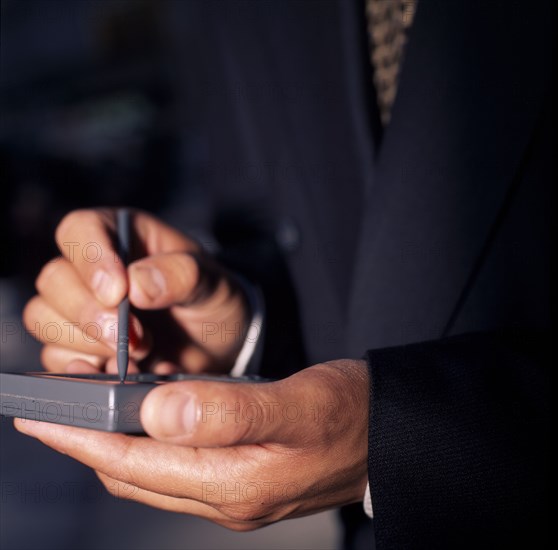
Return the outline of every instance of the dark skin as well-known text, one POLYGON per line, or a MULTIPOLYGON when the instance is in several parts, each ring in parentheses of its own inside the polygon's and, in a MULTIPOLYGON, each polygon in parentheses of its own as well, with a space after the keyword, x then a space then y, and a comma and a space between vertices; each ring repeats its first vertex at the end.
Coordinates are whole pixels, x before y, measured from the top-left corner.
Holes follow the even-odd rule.
MULTIPOLYGON (((141 406, 141 421, 149 437, 122 435, 19 419, 14 422, 17 429, 93 468, 111 493, 163 509, 197 515, 238 531, 251 530, 285 518, 302 516, 362 500, 367 483, 368 371, 364 361, 343 359, 309 367, 284 380, 262 384, 191 381, 169 383, 152 390, 141 406)), ((28 303, 23 317, 31 330, 53 322, 76 331, 53 342, 39 329, 38 334, 44 344, 42 359, 47 370, 59 372, 115 372, 114 317, 118 303, 127 291, 134 308, 130 372, 146 366, 154 372, 229 372, 244 339, 204 332, 204 325, 238 327, 242 335, 251 318, 244 295, 229 273, 203 254, 194 242, 144 212, 134 214, 134 228, 141 256, 126 269, 115 259, 112 241, 116 215, 110 210, 74 211, 62 221, 55 236, 63 258, 46 266, 37 279, 38 294, 28 303), (96 263, 87 260, 78 247, 91 242, 97 243, 104 254, 96 263), (82 329, 93 320, 102 327, 99 338, 83 338, 82 329), (161 319, 143 312, 161 310, 166 317, 164 339, 158 336, 161 319)))

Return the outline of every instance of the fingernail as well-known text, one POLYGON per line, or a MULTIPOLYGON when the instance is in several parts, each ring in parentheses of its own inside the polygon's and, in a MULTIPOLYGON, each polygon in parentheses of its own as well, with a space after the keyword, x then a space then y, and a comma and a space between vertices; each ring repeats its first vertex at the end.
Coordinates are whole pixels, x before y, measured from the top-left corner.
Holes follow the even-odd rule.
POLYGON ((134 280, 143 292, 149 299, 154 300, 166 291, 166 282, 164 276, 158 269, 144 266, 138 266, 134 268, 134 280))
POLYGON ((175 392, 166 396, 160 412, 160 427, 164 435, 171 436, 187 435, 193 432, 198 421, 199 410, 195 398, 191 396, 175 392))
POLYGON ((119 298, 118 294, 119 290, 108 272, 102 269, 96 271, 92 280, 92 284, 97 298, 104 304, 115 304, 119 298))
POLYGON ((150 339, 146 335, 139 319, 133 315, 130 315, 130 324, 129 341, 130 351, 134 359, 138 361, 146 357, 150 349, 150 339))
POLYGON ((141 323, 137 317, 133 315, 130 315, 130 326, 134 334, 134 335, 137 340, 141 340, 143 338, 144 334, 143 328, 141 323))
POLYGON ((137 347, 142 340, 144 336, 144 332, 141 323, 138 318, 133 315, 130 315, 130 345, 133 347, 137 347))

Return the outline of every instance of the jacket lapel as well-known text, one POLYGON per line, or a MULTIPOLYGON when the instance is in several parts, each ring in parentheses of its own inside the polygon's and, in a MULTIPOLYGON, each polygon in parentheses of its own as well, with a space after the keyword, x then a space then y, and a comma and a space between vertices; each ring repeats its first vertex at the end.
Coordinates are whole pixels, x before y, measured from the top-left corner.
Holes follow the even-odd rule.
POLYGON ((282 128, 284 133, 281 146, 286 148, 284 158, 288 159, 289 170, 281 172, 287 176, 276 181, 286 202, 280 209, 290 211, 303 222, 305 229, 303 246, 313 248, 303 253, 314 265, 303 264, 301 277, 314 272, 319 274, 321 288, 328 288, 328 296, 322 296, 319 301, 334 301, 336 323, 345 315, 360 226, 364 181, 370 175, 374 145, 370 130, 371 122, 377 119, 377 113, 370 112, 371 99, 366 88, 370 75, 363 18, 365 9, 360 2, 344 1, 275 3, 267 4, 263 14, 262 47, 268 52, 270 73, 274 89, 286 92, 280 106, 283 110, 282 128))
POLYGON ((391 121, 385 132, 367 194, 350 310, 350 333, 349 354, 360 354, 366 349, 440 337, 445 331, 481 258, 481 253, 518 171, 539 112, 547 82, 542 75, 546 74, 552 45, 547 25, 552 18, 547 8, 550 3, 527 8, 508 2, 421 0, 410 35, 391 121))

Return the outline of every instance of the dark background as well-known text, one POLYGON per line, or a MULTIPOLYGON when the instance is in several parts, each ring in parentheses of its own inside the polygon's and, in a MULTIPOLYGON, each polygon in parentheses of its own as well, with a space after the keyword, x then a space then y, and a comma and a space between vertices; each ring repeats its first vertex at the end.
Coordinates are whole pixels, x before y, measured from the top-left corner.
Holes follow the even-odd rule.
MULTIPOLYGON (((182 102, 185 88, 198 85, 189 81, 182 54, 188 43, 188 0, 1 0, 0 73, 0 152, 1 216, 0 314, 2 329, 0 368, 5 371, 39 369, 39 346, 21 327, 21 310, 33 291, 33 282, 42 265, 56 254, 52 232, 64 214, 75 208, 127 205, 144 208, 174 222, 174 205, 178 202, 191 213, 186 225, 196 226, 204 223, 203 189, 186 168, 200 152, 182 102)), ((285 523, 251 534, 235 534, 198 519, 156 511, 127 501, 118 501, 105 494, 92 471, 15 432, 9 419, 0 418, 0 545, 3 550, 27 549, 230 548, 333 548, 337 540, 336 523, 332 513, 285 523)))

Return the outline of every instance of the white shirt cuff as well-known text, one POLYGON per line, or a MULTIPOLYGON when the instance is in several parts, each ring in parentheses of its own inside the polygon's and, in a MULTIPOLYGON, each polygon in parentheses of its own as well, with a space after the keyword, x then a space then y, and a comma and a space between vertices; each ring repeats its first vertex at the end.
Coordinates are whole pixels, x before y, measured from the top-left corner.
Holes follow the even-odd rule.
POLYGON ((364 511, 368 517, 373 518, 372 500, 371 499, 370 485, 371 484, 367 483, 366 489, 364 497, 363 504, 364 511))
POLYGON ((244 343, 230 372, 230 376, 235 377, 243 376, 247 370, 254 370, 260 359, 262 344, 261 346, 263 326, 263 321, 265 313, 265 303, 261 291, 242 277, 235 275, 236 279, 242 287, 246 295, 252 315, 251 321, 247 331, 244 343))

